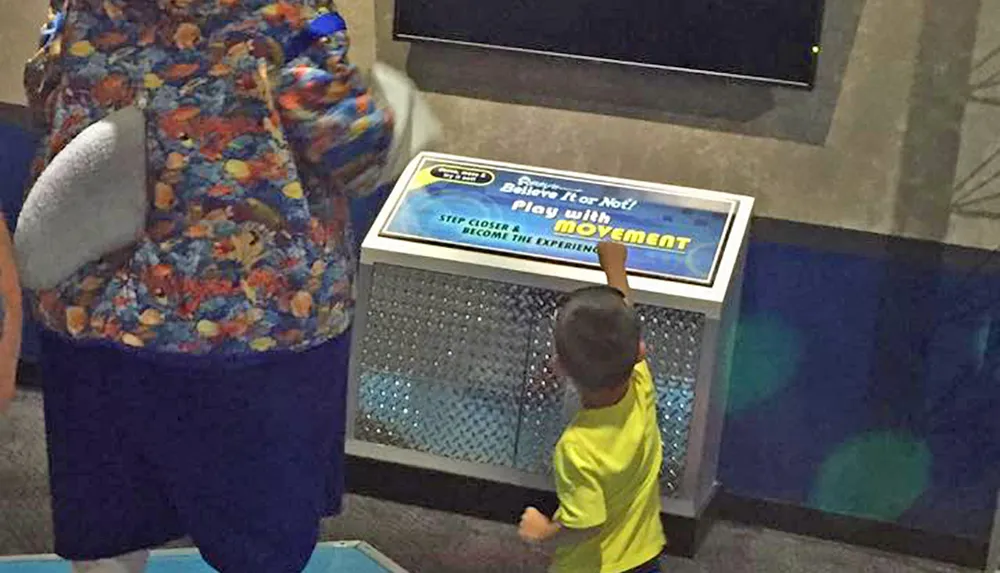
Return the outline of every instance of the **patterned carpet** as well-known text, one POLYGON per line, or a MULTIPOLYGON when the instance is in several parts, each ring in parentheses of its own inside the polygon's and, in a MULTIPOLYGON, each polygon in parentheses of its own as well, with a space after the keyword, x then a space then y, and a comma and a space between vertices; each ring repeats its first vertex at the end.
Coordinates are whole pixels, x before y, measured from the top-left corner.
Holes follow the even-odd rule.
MULTIPOLYGON (((544 571, 548 556, 519 542, 513 526, 351 495, 343 515, 324 524, 323 540, 365 540, 413 573, 507 573, 544 571)), ((961 573, 969 570, 765 530, 721 523, 713 528, 697 560, 667 559, 665 570, 673 573, 961 573)), ((50 553, 52 541, 46 476, 46 462, 40 393, 23 390, 9 412, 0 416, 0 555, 50 553)))

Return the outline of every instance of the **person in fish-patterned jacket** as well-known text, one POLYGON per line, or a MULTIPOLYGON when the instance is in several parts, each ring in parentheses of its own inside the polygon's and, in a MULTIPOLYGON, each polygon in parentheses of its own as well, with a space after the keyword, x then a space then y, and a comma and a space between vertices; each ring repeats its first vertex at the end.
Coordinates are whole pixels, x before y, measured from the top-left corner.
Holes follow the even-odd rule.
POLYGON ((391 111, 376 102, 358 70, 348 60, 346 27, 331 4, 318 0, 53 0, 53 17, 43 36, 43 48, 25 71, 29 99, 47 134, 35 170, 39 175, 80 132, 118 110, 135 106, 145 115, 148 206, 145 229, 136 243, 86 264, 55 287, 35 293, 35 309, 44 329, 41 352, 57 552, 81 571, 142 570, 150 548, 187 534, 210 564, 222 572, 300 572, 315 546, 320 517, 339 511, 342 489, 346 371, 355 258, 349 219, 349 201, 374 190, 392 138, 391 111))

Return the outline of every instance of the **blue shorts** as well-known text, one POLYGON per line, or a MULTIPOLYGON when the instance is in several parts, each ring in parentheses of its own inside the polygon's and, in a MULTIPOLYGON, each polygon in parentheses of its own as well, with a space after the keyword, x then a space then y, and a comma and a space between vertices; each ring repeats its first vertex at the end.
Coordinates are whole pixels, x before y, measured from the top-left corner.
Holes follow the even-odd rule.
POLYGON ((303 353, 273 353, 229 359, 140 353, 98 343, 76 343, 52 334, 44 334, 41 353, 57 554, 71 560, 94 560, 156 546, 189 534, 209 564, 223 572, 301 572, 314 549, 321 517, 339 512, 343 487, 344 432, 349 335, 303 353))
POLYGON ((661 570, 659 562, 659 558, 657 558, 640 566, 627 572, 628 573, 661 573, 661 570))

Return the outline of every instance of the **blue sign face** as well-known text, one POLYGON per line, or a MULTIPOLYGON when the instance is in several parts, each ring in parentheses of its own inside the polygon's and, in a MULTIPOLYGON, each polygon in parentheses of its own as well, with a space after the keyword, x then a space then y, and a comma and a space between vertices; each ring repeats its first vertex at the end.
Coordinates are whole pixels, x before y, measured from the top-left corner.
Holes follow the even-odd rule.
POLYGON ((629 271, 633 273, 706 285, 711 285, 736 205, 736 201, 699 198, 696 194, 675 193, 612 184, 584 177, 561 177, 528 170, 500 169, 471 162, 450 163, 437 159, 425 159, 407 184, 406 190, 381 233, 385 236, 576 265, 597 266, 596 245, 604 239, 629 245, 629 271))

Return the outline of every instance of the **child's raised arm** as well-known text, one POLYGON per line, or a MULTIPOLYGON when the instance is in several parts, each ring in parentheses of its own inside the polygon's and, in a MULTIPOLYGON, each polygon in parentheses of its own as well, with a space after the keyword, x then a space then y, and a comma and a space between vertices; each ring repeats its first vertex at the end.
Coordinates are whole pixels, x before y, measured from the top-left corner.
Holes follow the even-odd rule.
MULTIPOLYGON (((623 244, 606 241, 599 244, 598 253, 601 266, 607 277, 608 285, 620 291, 625 296, 627 304, 632 305, 632 294, 629 286, 626 265, 628 253, 627 247, 623 244)), ((646 346, 642 341, 639 352, 639 361, 646 360, 646 346)))
POLYGON ((628 253, 627 249, 623 244, 612 242, 603 242, 598 245, 598 253, 600 264, 607 277, 608 285, 620 291, 630 303, 631 301, 631 292, 629 286, 626 268, 626 264, 628 253))

